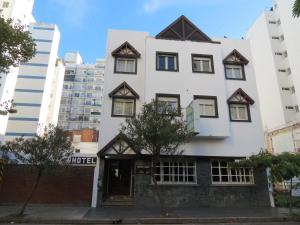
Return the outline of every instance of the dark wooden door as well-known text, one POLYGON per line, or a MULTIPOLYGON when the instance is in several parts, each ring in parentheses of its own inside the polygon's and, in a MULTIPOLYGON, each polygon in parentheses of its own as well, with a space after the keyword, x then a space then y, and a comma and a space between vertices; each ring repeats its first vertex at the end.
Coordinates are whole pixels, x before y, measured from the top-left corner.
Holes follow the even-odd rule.
POLYGON ((109 165, 108 174, 109 172, 108 180, 109 184, 108 187, 108 191, 109 195, 130 195, 131 181, 131 176, 132 170, 131 172, 132 166, 132 161, 130 160, 111 160, 109 161, 109 165))

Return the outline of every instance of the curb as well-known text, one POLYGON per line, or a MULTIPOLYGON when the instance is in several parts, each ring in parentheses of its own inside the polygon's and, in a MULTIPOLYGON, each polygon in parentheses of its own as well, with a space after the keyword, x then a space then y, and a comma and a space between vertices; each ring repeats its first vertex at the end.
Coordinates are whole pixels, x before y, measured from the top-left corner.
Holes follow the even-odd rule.
POLYGON ((207 224, 212 223, 246 223, 269 222, 284 222, 297 221, 291 218, 285 217, 222 217, 218 218, 214 217, 204 217, 202 218, 137 218, 115 219, 110 218, 102 219, 54 219, 32 218, 0 218, 0 223, 16 223, 47 224, 117 224, 118 221, 120 225, 121 224, 199 224, 203 223, 207 224))

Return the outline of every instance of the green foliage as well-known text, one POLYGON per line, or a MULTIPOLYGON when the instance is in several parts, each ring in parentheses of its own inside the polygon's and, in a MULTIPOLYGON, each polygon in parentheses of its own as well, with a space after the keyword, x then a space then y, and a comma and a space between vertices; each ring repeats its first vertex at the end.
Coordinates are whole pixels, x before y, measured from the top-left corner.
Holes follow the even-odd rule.
POLYGON ((295 17, 299 17, 300 15, 300 0, 295 0, 295 2, 293 6, 293 16, 295 17))
POLYGON ((248 159, 241 160, 240 162, 235 163, 235 166, 248 166, 256 168, 262 167, 266 168, 270 168, 272 172, 270 177, 273 182, 281 182, 289 180, 300 175, 300 155, 286 152, 282 153, 278 155, 274 155, 266 151, 263 151, 259 153, 260 154, 250 156, 248 159))
POLYGON ((14 109, 15 105, 13 101, 14 100, 8 100, 10 101, 5 101, 1 103, 0 104, 0 115, 7 115, 9 113, 16 113, 17 111, 18 110, 14 109))
POLYGON ((20 63, 24 63, 30 60, 35 55, 36 51, 36 46, 32 37, 31 36, 29 31, 24 31, 24 26, 19 23, 15 23, 10 19, 6 20, 0 17, 0 73, 9 73, 9 66, 18 66, 20 63))
POLYGON ((8 154, 14 155, 19 163, 30 164, 28 165, 36 166, 43 169, 47 169, 52 166, 58 166, 68 164, 70 158, 73 153, 73 148, 71 142, 66 135, 65 131, 57 127, 50 125, 44 128, 44 134, 41 136, 36 135, 34 138, 25 139, 24 137, 17 138, 11 141, 7 141, 4 145, 1 146, 1 150, 8 154))
MULTIPOLYGON (((290 199, 290 198, 288 194, 277 194, 274 196, 275 204, 278 207, 287 207, 285 208, 289 207, 290 201, 289 203, 290 199)), ((292 204, 292 206, 296 208, 300 208, 300 197, 293 197, 292 204)))
POLYGON ((132 148, 142 153, 142 149, 156 158, 162 155, 167 155, 180 154, 181 152, 177 150, 180 145, 187 141, 188 138, 193 135, 188 131, 187 125, 181 116, 178 116, 178 112, 168 105, 161 102, 157 102, 153 100, 152 102, 147 104, 143 105, 142 112, 135 117, 129 118, 126 119, 125 124, 122 125, 121 131, 126 137, 128 141, 132 148))

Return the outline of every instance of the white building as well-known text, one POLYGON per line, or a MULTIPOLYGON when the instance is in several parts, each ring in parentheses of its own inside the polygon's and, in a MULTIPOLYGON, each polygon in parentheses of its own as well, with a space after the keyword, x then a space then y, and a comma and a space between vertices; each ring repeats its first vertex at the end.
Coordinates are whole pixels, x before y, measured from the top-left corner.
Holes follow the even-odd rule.
POLYGON ((0 17, 2 17, 6 19, 10 18, 17 22, 19 20, 22 24, 27 25, 31 22, 35 22, 35 20, 33 16, 32 15, 32 11, 34 3, 34 0, 0 0, 0 17))
POLYGON ((276 153, 287 151, 295 152, 300 150, 300 131, 299 127, 300 117, 299 108, 300 102, 300 66, 299 62, 300 54, 300 47, 298 41, 300 38, 300 18, 294 18, 292 15, 292 8, 295 0, 275 0, 274 5, 271 10, 263 12, 247 33, 247 37, 250 41, 257 84, 263 123, 268 136, 269 149, 276 153))
POLYGON ((103 92, 104 78, 104 67, 105 65, 104 60, 99 60, 94 64, 86 64, 82 62, 82 59, 79 53, 69 53, 71 52, 65 54, 64 60, 66 65, 66 68, 64 78, 63 90, 60 107, 59 120, 59 126, 66 130, 79 130, 87 128, 93 129, 99 131, 99 127, 103 92))
MULTIPOLYGON (((31 22, 36 22, 32 15, 32 11, 34 2, 34 0, 0 0, 0 17, 3 17, 5 20, 10 18, 17 22, 19 21, 26 26, 31 22)), ((0 103, 12 100, 16 83, 17 77, 19 71, 19 67, 11 67, 8 74, 0 74, 0 103)), ((5 133, 7 125, 9 115, 0 115, 0 142, 5 133)))
POLYGON ((19 71, 13 98, 16 105, 17 113, 9 115, 9 119, 6 130, 5 136, 5 140, 10 140, 16 137, 24 136, 25 137, 31 137, 35 134, 40 132, 42 127, 50 123, 57 124, 58 112, 61 95, 61 91, 63 83, 64 67, 61 61, 57 58, 60 36, 59 30, 56 25, 40 23, 31 23, 28 30, 31 32, 37 46, 36 56, 28 62, 21 65, 19 71))
POLYGON ((127 196, 127 200, 137 205, 148 206, 156 205, 150 173, 151 158, 146 155, 140 156, 136 154, 119 134, 120 125, 128 116, 134 116, 140 112, 142 104, 149 102, 153 99, 168 102, 186 116, 190 127, 196 134, 192 141, 180 148, 185 150, 182 157, 164 157, 157 169, 156 174, 163 195, 167 205, 172 207, 209 206, 264 206, 269 205, 269 198, 266 177, 264 173, 245 168, 239 170, 229 168, 229 161, 259 152, 264 146, 264 141, 255 79, 249 42, 244 40, 216 39, 212 40, 185 17, 182 16, 153 38, 146 32, 115 30, 109 30, 107 39, 104 96, 99 141, 100 145, 99 158, 95 174, 92 207, 108 204, 115 200, 120 200, 116 196, 127 196))

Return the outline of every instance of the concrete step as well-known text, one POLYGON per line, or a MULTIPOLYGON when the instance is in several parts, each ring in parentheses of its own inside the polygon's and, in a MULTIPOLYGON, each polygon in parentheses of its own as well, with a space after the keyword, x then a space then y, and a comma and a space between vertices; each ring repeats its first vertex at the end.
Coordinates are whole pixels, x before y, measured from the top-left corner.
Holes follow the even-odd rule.
POLYGON ((103 202, 103 206, 134 206, 134 201, 132 197, 125 195, 119 195, 115 196, 110 196, 103 202))

